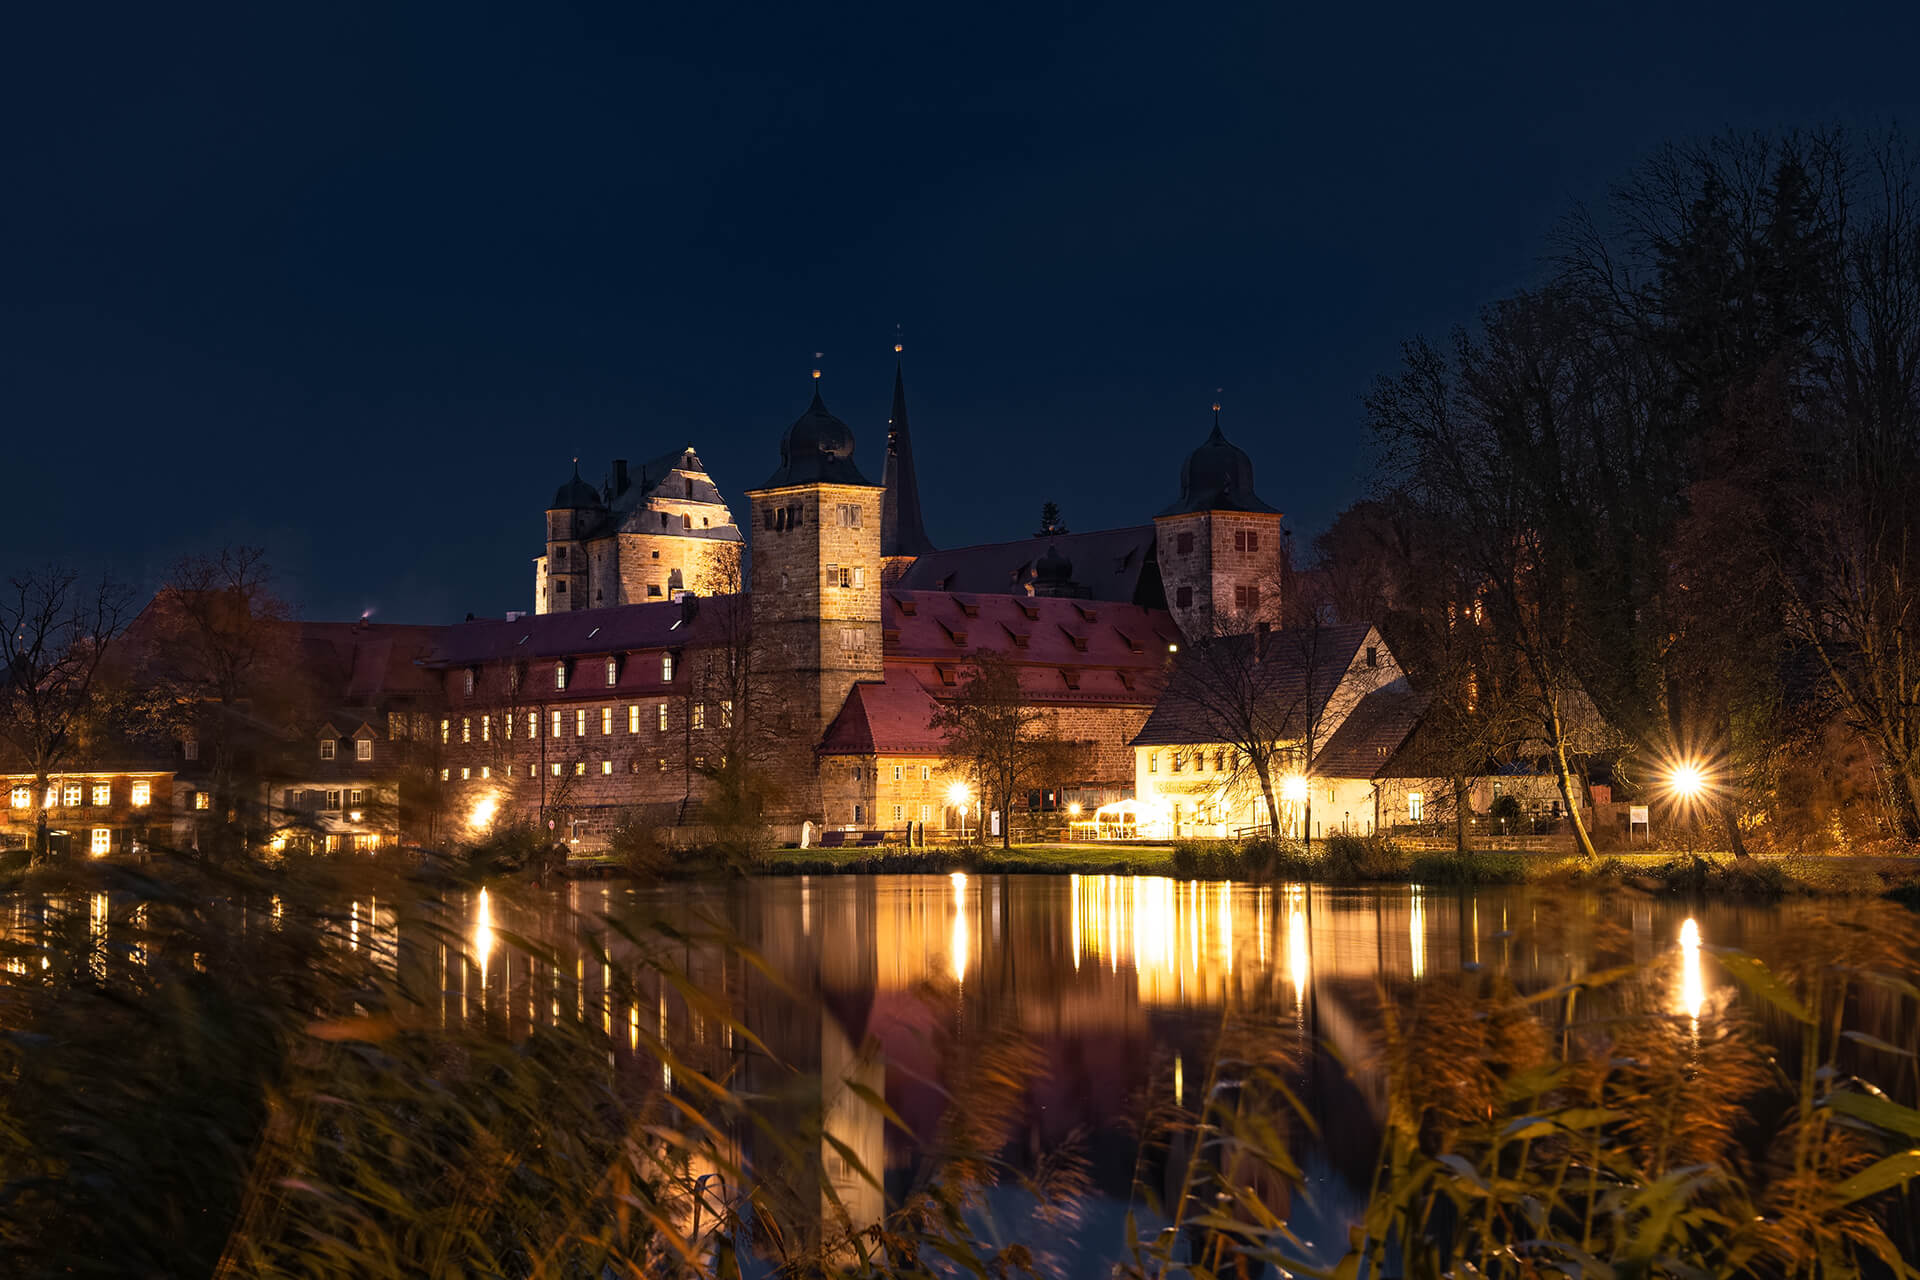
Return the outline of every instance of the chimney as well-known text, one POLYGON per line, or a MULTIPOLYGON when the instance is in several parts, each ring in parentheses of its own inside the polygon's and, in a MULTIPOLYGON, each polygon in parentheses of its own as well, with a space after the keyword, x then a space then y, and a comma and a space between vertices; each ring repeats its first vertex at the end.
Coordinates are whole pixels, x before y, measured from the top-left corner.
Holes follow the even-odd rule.
POLYGON ((623 493, 630 487, 627 464, 625 459, 617 458, 612 461, 613 473, 613 489, 616 497, 623 493))

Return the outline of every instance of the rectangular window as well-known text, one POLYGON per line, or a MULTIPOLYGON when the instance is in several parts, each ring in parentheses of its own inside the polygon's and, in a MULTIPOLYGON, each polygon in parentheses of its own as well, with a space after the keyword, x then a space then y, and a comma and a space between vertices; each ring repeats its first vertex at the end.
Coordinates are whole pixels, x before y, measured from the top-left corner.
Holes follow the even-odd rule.
POLYGON ((583 761, 576 761, 574 767, 574 772, 575 776, 585 776, 586 772, 586 763, 583 761))
POLYGON ((567 686, 567 665, 565 661, 560 661, 555 664, 554 674, 556 690, 564 690, 567 686))
POLYGON ((902 820, 904 813, 904 806, 899 804, 892 805, 892 816, 895 821, 902 820))
POLYGON ((577 708, 575 719, 577 737, 583 737, 587 734, 588 713, 586 708, 577 708))
POLYGON ((611 760, 603 760, 601 763, 601 772, 603 776, 610 776, 613 772, 613 765, 611 760))
POLYGON ((663 773, 668 771, 668 759, 661 756, 658 760, 658 771, 663 773))
POLYGON ((605 665, 606 684, 611 687, 617 684, 619 668, 618 660, 614 658, 608 658, 605 665))
POLYGON ((1422 792, 1412 791, 1407 796, 1409 821, 1419 823, 1424 821, 1424 796, 1422 792))
POLYGON ((210 808, 210 793, 202 789, 193 793, 193 809, 204 812, 210 808))
POLYGON ((669 726, 669 708, 667 703, 662 702, 657 705, 657 726, 659 732, 666 732, 669 726))
POLYGON ((337 811, 341 809, 342 794, 340 790, 331 789, 325 791, 325 809, 332 811, 337 811))
POLYGON ((861 805, 857 803, 853 807, 853 822, 857 824, 861 823, 863 819, 863 810, 861 805))
POLYGON ((1149 752, 1147 757, 1148 771, 1150 774, 1158 772, 1158 752, 1149 752))
POLYGON ((490 779, 491 773, 490 766, 481 766, 481 775, 482 779, 490 779))
POLYGON ((561 776, 562 772, 562 764, 559 762, 552 762, 550 767, 552 776, 557 778, 561 776))
POLYGON ((702 730, 706 727, 705 704, 696 702, 691 709, 692 722, 691 727, 695 730, 702 730))
POLYGON ((854 528, 862 528, 862 509, 859 504, 851 504, 843 503, 836 506, 836 522, 839 527, 854 528))
POLYGON ((63 805, 70 808, 79 807, 81 801, 82 791, 81 785, 77 783, 69 783, 64 786, 63 793, 63 805))
POLYGON ((505 738, 510 741, 514 738, 514 717, 510 712, 503 716, 503 729, 505 738))
POLYGON ((95 783, 91 790, 92 802, 94 806, 103 807, 111 804, 111 789, 110 784, 95 783))
POLYGON ((356 759, 360 761, 372 761, 374 754, 374 744, 372 739, 368 738, 356 739, 356 759))
POLYGON ((365 803, 365 791, 362 789, 350 789, 348 793, 348 806, 357 808, 361 806, 365 803))
POLYGON ((551 737, 558 739, 561 735, 562 713, 558 710, 551 711, 551 737))
POLYGON ((674 656, 671 652, 662 654, 661 663, 661 677, 663 682, 672 682, 674 675, 674 656))
POLYGON ((923 823, 929 822, 931 818, 931 812, 932 808, 930 804, 921 804, 919 811, 919 820, 923 823))
POLYGON ((635 734, 639 731, 640 710, 637 704, 630 704, 627 709, 628 734, 635 734))
POLYGON ((931 766, 923 764, 920 768, 920 778, 922 782, 930 781, 931 777, 931 766))
MULTIPOLYGON (((481 717, 481 742, 486 743, 491 741, 491 716, 489 712, 481 717)), ((367 758, 370 758, 370 753, 367 758)))
POLYGON ((462 717, 462 743, 470 743, 472 740, 472 726, 470 717, 462 717))
POLYGON ((11 789, 11 807, 18 809, 25 809, 31 807, 31 788, 24 786, 16 786, 11 789))
POLYGON ((613 709, 610 705, 601 709, 601 731, 603 736, 613 734, 613 709))
POLYGON ((450 769, 446 768, 442 768, 440 772, 440 780, 444 783, 450 781, 450 769))
POLYGON ((110 852, 111 842, 111 830, 107 828, 95 828, 91 830, 90 851, 93 856, 104 856, 110 852))
POLYGON ((905 766, 901 765, 894 765, 892 768, 892 779, 895 781, 902 781, 904 777, 905 766))
POLYGON ((530 742, 538 737, 538 712, 527 712, 527 737, 530 742))
POLYGON ((440 723, 440 740, 443 745, 449 744, 450 739, 450 719, 443 718, 440 723))
POLYGON ((463 693, 470 696, 474 693, 476 680, 475 671, 471 668, 467 668, 463 674, 463 693))
POLYGON ((319 759, 324 760, 335 760, 336 744, 330 737, 319 741, 319 759))
POLYGON ((144 807, 151 803, 151 783, 144 781, 137 781, 131 784, 131 804, 135 807, 144 807))
POLYGON ((720 712, 720 722, 722 728, 731 728, 733 724, 733 705, 731 700, 721 700, 719 704, 720 712))
POLYGON ((186 760, 195 761, 199 759, 199 746, 196 738, 188 737, 183 740, 182 745, 183 756, 186 760))
POLYGON ((1194 540, 1192 532, 1182 532, 1177 535, 1176 542, 1176 549, 1178 554, 1188 554, 1193 550, 1194 540))

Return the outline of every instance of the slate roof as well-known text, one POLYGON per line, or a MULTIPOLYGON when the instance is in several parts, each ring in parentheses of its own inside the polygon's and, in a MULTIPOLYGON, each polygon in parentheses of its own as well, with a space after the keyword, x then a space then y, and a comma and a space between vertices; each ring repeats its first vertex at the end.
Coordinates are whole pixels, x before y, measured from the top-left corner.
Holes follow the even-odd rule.
POLYGON ((1395 758, 1413 734, 1431 700, 1430 696, 1410 689, 1400 682, 1372 691, 1362 698, 1316 755, 1312 772, 1319 777, 1365 779, 1396 775, 1390 771, 1395 758))
POLYGON ((1262 641, 1255 635, 1219 637, 1204 643, 1226 647, 1228 659, 1217 662, 1206 660, 1199 649, 1189 643, 1178 654, 1165 691, 1140 733, 1133 740, 1134 745, 1182 745, 1231 741, 1239 736, 1222 727, 1219 708, 1206 695, 1206 682, 1234 673, 1259 682, 1258 696, 1276 720, 1269 730, 1277 738, 1304 737, 1305 726, 1316 719, 1373 628, 1365 622, 1309 629, 1276 630, 1266 637, 1265 657, 1255 662, 1252 650, 1262 641))
POLYGON ((296 624, 304 665, 330 700, 341 706, 369 706, 396 695, 432 695, 438 691, 438 681, 417 664, 437 648, 449 627, 428 625, 382 624, 363 622, 301 622, 296 624))
POLYGON ((490 618, 444 627, 441 643, 426 657, 425 666, 439 668, 518 660, 606 654, 722 643, 725 634, 724 621, 730 609, 746 607, 745 596, 690 597, 694 602, 691 620, 681 602, 666 601, 519 617, 512 620, 490 618))
POLYGON ((942 750, 942 736, 929 725, 939 706, 911 671, 899 666, 889 666, 884 681, 857 683, 822 739, 822 754, 927 754, 942 750))
POLYGON ((898 581, 901 587, 912 590, 942 590, 968 593, 1024 596, 1027 585, 1035 580, 1039 563, 1054 547, 1072 563, 1074 582, 1088 590, 1091 598, 1164 610, 1166 601, 1158 569, 1155 530, 1151 524, 1077 534, 1056 534, 933 552, 918 557, 898 581))

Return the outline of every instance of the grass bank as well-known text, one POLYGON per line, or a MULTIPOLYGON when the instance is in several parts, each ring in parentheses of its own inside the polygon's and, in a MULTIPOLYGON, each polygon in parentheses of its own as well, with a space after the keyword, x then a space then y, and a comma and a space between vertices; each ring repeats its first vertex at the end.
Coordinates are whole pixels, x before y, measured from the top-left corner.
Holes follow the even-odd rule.
POLYGON ((1724 853, 1678 855, 1668 852, 1606 856, 1590 863, 1572 857, 1504 852, 1415 852, 1384 840, 1334 837, 1307 848, 1286 841, 1196 841, 1149 845, 1074 844, 1016 845, 1011 850, 953 845, 927 849, 882 848, 873 850, 785 849, 763 855, 752 864, 754 873, 772 875, 1004 873, 1009 874, 1153 874, 1186 878, 1308 882, 1330 884, 1410 883, 1451 886, 1534 884, 1765 899, 1799 896, 1892 897, 1920 908, 1920 859, 1798 855, 1740 860, 1724 853))

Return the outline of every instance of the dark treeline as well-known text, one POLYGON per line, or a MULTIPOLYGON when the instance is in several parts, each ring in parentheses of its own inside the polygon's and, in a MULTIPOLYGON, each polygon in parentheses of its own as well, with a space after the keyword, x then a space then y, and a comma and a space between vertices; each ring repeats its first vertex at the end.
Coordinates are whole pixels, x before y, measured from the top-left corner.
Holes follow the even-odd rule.
POLYGON ((1667 768, 1697 761, 1711 783, 1696 817, 1740 853, 1755 839, 1772 847, 1920 837, 1920 616, 1916 606, 1916 448, 1920 438, 1920 230, 1913 145, 1897 134, 1869 139, 1823 133, 1729 137, 1663 150, 1621 183, 1603 209, 1576 211, 1555 236, 1546 283, 1503 299, 1445 343, 1409 342, 1400 371, 1379 381, 1366 403, 1383 459, 1383 493, 1346 511, 1319 543, 1326 587, 1339 611, 1380 618, 1390 642, 1434 693, 1437 736, 1462 763, 1519 752, 1547 760, 1576 795, 1582 769, 1603 758, 1627 793, 1653 797, 1667 768))

